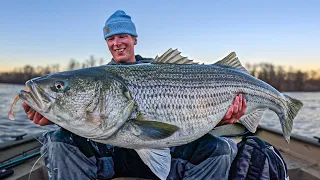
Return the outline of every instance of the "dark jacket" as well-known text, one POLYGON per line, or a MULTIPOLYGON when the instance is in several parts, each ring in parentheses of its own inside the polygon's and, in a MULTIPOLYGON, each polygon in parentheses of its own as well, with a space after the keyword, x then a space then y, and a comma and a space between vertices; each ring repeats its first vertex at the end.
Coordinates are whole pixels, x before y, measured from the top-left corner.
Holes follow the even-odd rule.
POLYGON ((144 58, 139 55, 135 55, 136 61, 135 63, 119 63, 115 62, 113 58, 111 60, 108 64, 109 65, 123 65, 136 64, 145 63, 149 63, 153 61, 153 58, 144 58))

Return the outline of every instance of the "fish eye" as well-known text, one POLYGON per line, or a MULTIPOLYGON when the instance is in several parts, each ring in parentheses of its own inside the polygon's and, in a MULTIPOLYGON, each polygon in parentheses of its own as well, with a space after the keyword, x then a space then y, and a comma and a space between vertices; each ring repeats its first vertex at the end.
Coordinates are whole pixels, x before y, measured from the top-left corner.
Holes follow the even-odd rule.
POLYGON ((62 90, 63 88, 63 82, 56 82, 56 84, 55 85, 58 90, 62 90))
POLYGON ((64 88, 64 82, 60 81, 56 81, 58 82, 55 82, 55 86, 56 90, 63 90, 64 88))

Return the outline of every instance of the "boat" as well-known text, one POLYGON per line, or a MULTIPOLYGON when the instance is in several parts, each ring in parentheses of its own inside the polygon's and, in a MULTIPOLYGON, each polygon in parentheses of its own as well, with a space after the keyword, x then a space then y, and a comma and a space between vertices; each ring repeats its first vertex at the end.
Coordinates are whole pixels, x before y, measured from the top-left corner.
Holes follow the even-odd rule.
POLYGON ((261 126, 255 135, 268 142, 274 146, 279 150, 285 161, 287 165, 290 180, 320 180, 320 137, 313 137, 313 139, 297 135, 292 135, 291 138, 290 143, 287 143, 284 139, 281 131, 275 130, 267 127, 261 126))
MULTIPOLYGON (((289 144, 285 141, 280 131, 260 125, 256 131, 255 135, 276 147, 281 153, 287 165, 290 180, 320 180, 320 138, 316 137, 313 139, 304 137, 297 135, 292 135, 289 144)), ((46 167, 44 165, 43 161, 40 157, 40 151, 41 144, 38 140, 41 134, 34 136, 18 136, 14 137, 16 140, 11 141, 0 144, 0 179, 13 180, 23 180, 27 179, 36 180, 49 180, 46 167)), ((237 137, 231 138, 237 142, 241 141, 241 136, 237 137)), ((219 131, 215 131, 213 134, 217 135, 219 131)), ((224 130, 221 127, 220 132, 224 130)), ((122 179, 129 179, 127 178, 119 178, 122 179)), ((134 178, 128 178, 132 180, 134 178)))

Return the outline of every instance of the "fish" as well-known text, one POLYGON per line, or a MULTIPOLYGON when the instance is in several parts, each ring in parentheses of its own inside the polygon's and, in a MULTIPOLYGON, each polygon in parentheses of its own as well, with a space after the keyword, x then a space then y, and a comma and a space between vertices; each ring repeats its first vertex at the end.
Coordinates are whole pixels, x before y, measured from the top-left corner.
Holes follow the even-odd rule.
POLYGON ((245 114, 237 121, 254 134, 266 109, 273 111, 278 115, 285 141, 289 142, 293 124, 293 120, 303 105, 301 101, 281 93, 270 85, 265 82, 254 77, 242 66, 235 52, 231 53, 221 60, 213 64, 201 64, 182 56, 178 50, 170 49, 149 63, 126 65, 106 65, 54 73, 26 81, 27 90, 21 90, 18 97, 45 117, 61 127, 71 132, 94 141, 115 146, 133 149, 137 152, 144 163, 161 179, 166 179, 170 171, 171 159, 169 147, 183 145, 198 139, 212 130, 224 117, 235 96, 241 93, 247 102, 247 108, 245 114))

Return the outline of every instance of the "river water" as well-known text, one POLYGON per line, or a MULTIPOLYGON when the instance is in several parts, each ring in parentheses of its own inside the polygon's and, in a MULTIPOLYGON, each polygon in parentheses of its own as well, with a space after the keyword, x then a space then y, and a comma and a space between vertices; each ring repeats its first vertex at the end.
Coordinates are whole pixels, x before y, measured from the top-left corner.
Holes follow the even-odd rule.
MULTIPOLYGON (((14 109, 16 120, 14 121, 8 119, 8 113, 10 109, 12 103, 14 99, 20 90, 25 87, 22 85, 18 85, 0 84, 0 101, 1 99, 0 108, 0 143, 5 142, 3 141, 13 140, 12 136, 23 134, 33 135, 55 129, 57 127, 56 125, 40 126, 36 125, 31 121, 27 117, 23 110, 21 103, 19 100, 14 109)), ((291 93, 284 93, 300 100, 304 103, 304 107, 300 111, 294 121, 293 129, 292 133, 311 138, 314 136, 320 137, 320 92, 289 92, 291 93)), ((260 124, 276 129, 281 130, 280 123, 276 114, 271 111, 267 111, 264 115, 262 120, 260 124)))

